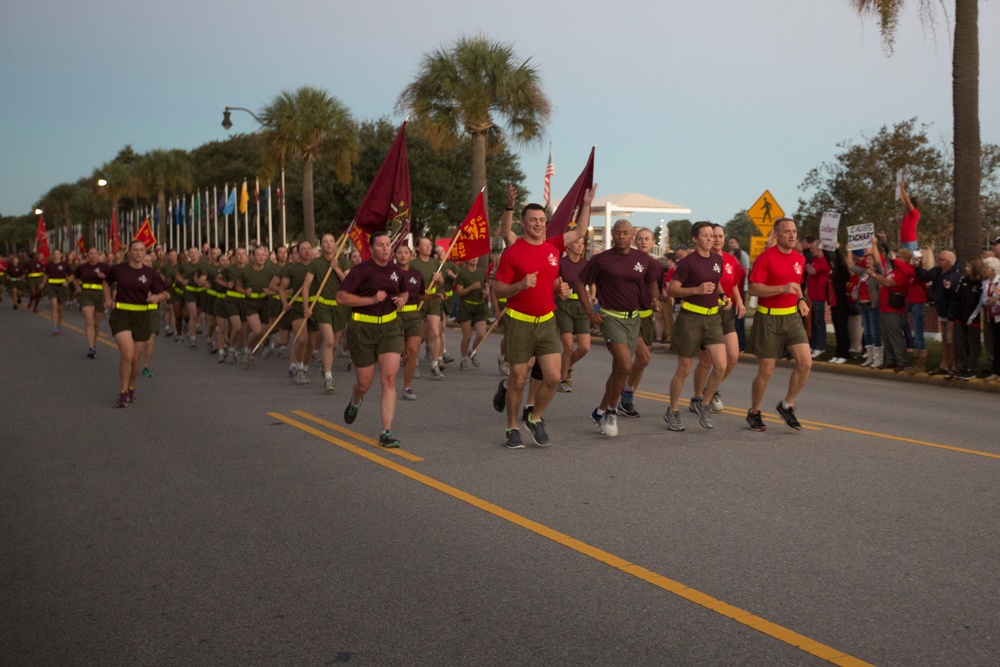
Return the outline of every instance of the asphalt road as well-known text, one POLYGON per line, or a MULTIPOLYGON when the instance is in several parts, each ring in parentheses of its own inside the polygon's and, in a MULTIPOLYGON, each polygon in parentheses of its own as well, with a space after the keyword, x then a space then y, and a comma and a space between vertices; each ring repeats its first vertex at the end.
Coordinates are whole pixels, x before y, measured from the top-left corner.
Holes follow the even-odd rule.
MULTIPOLYGON (((773 414, 789 371, 778 368, 765 404, 768 432, 752 433, 744 422, 754 365, 741 363, 722 389, 727 408, 707 431, 685 412, 686 433, 666 432, 661 416, 675 357, 656 354, 635 402, 642 418, 620 421, 621 437, 606 439, 589 419, 611 363, 598 346, 575 370, 574 392, 557 395, 546 416, 552 447, 505 450, 502 419, 489 404, 498 379, 495 336, 483 347, 483 367, 433 381, 423 360, 417 402, 400 402, 394 428, 404 447, 394 452, 373 446, 379 427, 376 387, 350 429, 341 419, 352 376, 338 369, 336 395, 324 396, 315 365, 310 386, 293 386, 281 361, 272 358, 253 371, 213 362, 202 345, 194 352, 159 337, 153 379, 139 379, 136 405, 115 409, 117 351, 104 341, 94 362, 86 359, 81 316, 71 311, 61 335, 53 337, 47 318, 11 309, 7 298, 0 306, 0 361, 5 389, 0 415, 0 665, 821 665, 996 665, 1000 635, 1000 443, 996 435, 997 394, 888 380, 888 375, 814 372, 796 407, 806 429, 792 433, 773 414)), ((448 348, 457 353, 458 333, 450 330, 448 348)))

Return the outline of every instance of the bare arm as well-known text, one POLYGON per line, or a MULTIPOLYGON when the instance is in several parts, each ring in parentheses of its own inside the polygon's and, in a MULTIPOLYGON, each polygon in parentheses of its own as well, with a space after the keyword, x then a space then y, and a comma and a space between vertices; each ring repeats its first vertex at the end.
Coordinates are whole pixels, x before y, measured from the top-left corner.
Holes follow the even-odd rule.
POLYGON ((579 239, 585 237, 589 230, 589 224, 591 213, 591 205, 596 193, 597 187, 595 183, 593 187, 585 191, 583 203, 579 212, 576 227, 566 232, 563 236, 564 245, 568 245, 579 239))
POLYGON ((505 210, 501 219, 499 236, 508 247, 514 244, 517 238, 516 234, 512 231, 513 219, 513 211, 516 203, 517 191, 513 185, 508 185, 507 196, 507 203, 505 210))

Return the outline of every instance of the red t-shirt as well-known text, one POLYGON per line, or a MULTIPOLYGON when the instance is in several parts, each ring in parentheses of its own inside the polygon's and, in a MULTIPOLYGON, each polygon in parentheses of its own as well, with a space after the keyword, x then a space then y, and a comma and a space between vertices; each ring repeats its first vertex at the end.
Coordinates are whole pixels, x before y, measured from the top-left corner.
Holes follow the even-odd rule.
MULTIPOLYGON (((760 254, 751 269, 749 282, 769 286, 785 285, 790 283, 801 284, 805 263, 803 255, 794 249, 784 254, 778 246, 772 246, 760 254)), ((799 297, 795 292, 788 294, 780 294, 759 298, 759 304, 768 308, 782 308, 795 307, 799 297)))
POLYGON ((810 300, 821 301, 826 301, 828 298, 829 278, 831 270, 829 264, 824 256, 820 254, 814 257, 810 265, 816 270, 816 274, 807 274, 806 283, 806 290, 807 296, 810 300))
POLYGON ((679 282, 681 287, 689 288, 698 286, 706 282, 713 282, 716 286, 716 291, 710 294, 697 294, 680 298, 680 300, 706 308, 716 307, 720 296, 719 283, 723 272, 724 258, 718 254, 710 253, 708 257, 703 257, 697 252, 692 252, 678 262, 672 280, 679 282))
POLYGON ((622 253, 613 248, 592 256, 578 278, 585 284, 595 284, 597 288, 597 296, 602 308, 611 310, 628 312, 649 308, 649 286, 660 279, 655 267, 656 261, 646 253, 636 250, 626 253, 622 253), (643 300, 642 292, 647 293, 647 299, 643 300))
POLYGON ((892 308, 889 304, 889 296, 891 292, 897 292, 905 295, 909 288, 909 283, 916 276, 912 266, 898 261, 893 263, 893 267, 885 276, 886 280, 894 280, 895 286, 888 288, 883 285, 879 292, 880 312, 901 313, 905 312, 906 306, 905 301, 901 308, 892 308))
POLYGON ((741 292, 745 277, 745 270, 739 260, 729 253, 725 252, 721 254, 725 263, 720 281, 720 292, 730 299, 732 299, 734 287, 738 287, 741 292))
POLYGON ((509 285, 515 284, 531 273, 537 272, 535 287, 522 290, 516 294, 508 298, 507 307, 533 317, 540 317, 553 312, 555 308, 553 289, 554 283, 559 274, 560 257, 565 249, 563 235, 552 236, 536 246, 520 238, 502 254, 496 276, 496 280, 509 285))
POLYGON ((916 230, 920 215, 919 211, 914 208, 906 212, 903 217, 900 226, 900 239, 901 243, 916 242, 917 238, 916 230))

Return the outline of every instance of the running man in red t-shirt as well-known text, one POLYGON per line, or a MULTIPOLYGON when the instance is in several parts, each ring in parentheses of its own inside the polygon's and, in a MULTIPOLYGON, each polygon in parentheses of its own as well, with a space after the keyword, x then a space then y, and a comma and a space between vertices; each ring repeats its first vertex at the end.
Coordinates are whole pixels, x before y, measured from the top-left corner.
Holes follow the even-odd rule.
POLYGON ((758 372, 752 383, 752 405, 746 419, 752 431, 766 431, 760 412, 761 404, 777 359, 782 356, 785 349, 792 355, 795 365, 785 397, 776 407, 789 429, 802 430, 794 412, 794 401, 806 383, 812 362, 808 338, 802 320, 810 314, 810 307, 802 292, 802 280, 805 264, 804 256, 795 250, 797 235, 795 222, 789 218, 779 218, 772 231, 776 243, 764 251, 753 264, 749 278, 749 294, 759 299, 748 341, 747 350, 758 357, 758 372))
MULTIPOLYGON (((546 237, 546 216, 544 206, 529 203, 522 211, 521 219, 524 235, 506 250, 501 257, 494 284, 494 292, 499 299, 507 298, 504 323, 506 344, 505 360, 510 364, 509 378, 501 381, 494 399, 494 407, 505 405, 507 413, 506 446, 511 449, 524 448, 516 422, 522 394, 528 371, 528 363, 533 356, 542 371, 543 384, 525 421, 537 446, 547 446, 550 442, 542 420, 543 413, 555 392, 559 381, 562 348, 554 316, 554 288, 559 275, 559 259, 566 246, 585 236, 589 228, 590 208, 596 189, 596 185, 585 194, 575 228, 550 239, 546 237)), ((561 290, 568 295, 569 285, 561 282, 561 290)), ((511 212, 514 206, 508 205, 507 211, 511 212)))

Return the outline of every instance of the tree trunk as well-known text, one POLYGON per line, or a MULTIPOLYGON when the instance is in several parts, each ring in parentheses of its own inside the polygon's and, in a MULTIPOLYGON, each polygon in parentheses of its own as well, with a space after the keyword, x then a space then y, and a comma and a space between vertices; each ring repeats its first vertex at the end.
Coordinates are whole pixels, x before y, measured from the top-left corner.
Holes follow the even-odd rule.
POLYGON ((953 64, 954 195, 955 199, 954 245, 960 267, 968 260, 978 256, 982 245, 981 174, 981 145, 978 106, 979 53, 978 44, 978 0, 956 0, 953 64))
POLYGON ((303 229, 304 239, 315 245, 317 241, 316 235, 314 203, 313 163, 308 159, 304 161, 302 190, 303 198, 303 229))
POLYGON ((157 191, 157 199, 158 215, 154 214, 157 219, 156 224, 156 238, 159 243, 165 245, 166 203, 165 192, 163 186, 158 186, 157 191))
MULTIPOLYGON (((486 144, 487 138, 485 133, 471 134, 472 160, 471 176, 472 194, 472 198, 470 201, 470 205, 487 184, 486 175, 486 144)), ((486 193, 484 190, 484 204, 486 201, 486 193)))

